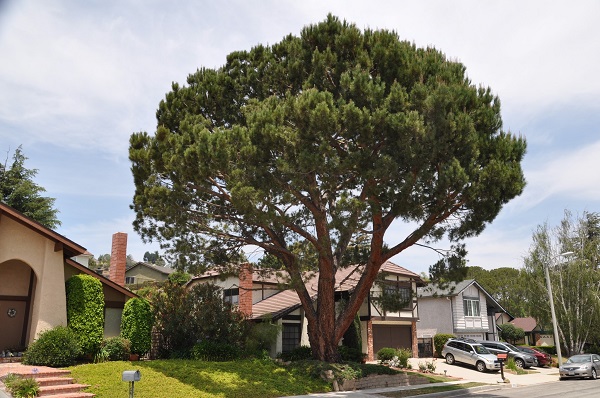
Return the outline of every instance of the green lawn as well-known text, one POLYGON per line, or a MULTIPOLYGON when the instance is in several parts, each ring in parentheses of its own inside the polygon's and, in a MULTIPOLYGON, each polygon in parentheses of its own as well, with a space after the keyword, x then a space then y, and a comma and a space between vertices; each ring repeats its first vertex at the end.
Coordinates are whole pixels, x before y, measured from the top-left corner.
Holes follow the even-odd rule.
POLYGON ((329 385, 322 380, 313 378, 296 370, 279 366, 270 361, 246 360, 231 362, 208 362, 185 360, 157 360, 153 361, 127 362, 110 362, 81 365, 69 368, 77 382, 92 385, 86 391, 93 393, 99 398, 119 398, 128 396, 129 383, 121 381, 123 370, 140 370, 142 380, 135 383, 135 398, 152 398, 225 397, 229 398, 276 397, 330 391, 329 385))

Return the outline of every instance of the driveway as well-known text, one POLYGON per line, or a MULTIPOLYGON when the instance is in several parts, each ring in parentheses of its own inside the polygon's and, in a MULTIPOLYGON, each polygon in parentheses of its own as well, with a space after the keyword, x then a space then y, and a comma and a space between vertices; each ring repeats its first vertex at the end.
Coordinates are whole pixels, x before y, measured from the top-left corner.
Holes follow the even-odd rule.
MULTIPOLYGON (((413 369, 419 370, 419 363, 434 362, 436 367, 435 373, 458 378, 468 381, 478 382, 492 384, 502 383, 500 372, 486 372, 482 373, 477 371, 472 367, 465 365, 448 365, 444 359, 440 358, 410 358, 409 361, 413 369)), ((558 381, 559 377, 557 368, 547 368, 533 367, 528 369, 528 374, 520 375, 505 372, 505 378, 509 380, 511 385, 516 386, 538 384, 558 381)))

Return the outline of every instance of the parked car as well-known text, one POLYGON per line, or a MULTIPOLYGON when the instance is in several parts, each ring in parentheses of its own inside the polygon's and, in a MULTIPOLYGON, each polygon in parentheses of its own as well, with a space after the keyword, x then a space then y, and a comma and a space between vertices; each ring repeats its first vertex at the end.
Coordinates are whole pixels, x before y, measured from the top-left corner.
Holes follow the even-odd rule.
POLYGON ((449 339, 444 346, 442 350, 442 355, 450 365, 457 363, 461 363, 474 366, 478 371, 483 372, 487 370, 496 371, 500 371, 500 364, 495 356, 481 344, 474 340, 468 339, 449 339))
POLYGON ((516 366, 520 368, 528 368, 537 364, 536 360, 534 356, 521 351, 516 347, 510 344, 505 342, 493 341, 481 341, 480 343, 488 349, 491 353, 496 355, 500 353, 508 353, 508 358, 512 358, 514 361, 516 366))
POLYGON ((595 354, 579 354, 571 357, 562 365, 559 368, 559 379, 562 380, 569 378, 584 378, 588 377, 592 379, 596 379, 600 370, 600 356, 595 354))
POLYGON ((518 349, 535 357, 537 362, 536 366, 544 367, 545 366, 551 366, 552 360, 552 356, 547 353, 540 351, 530 347, 522 346, 517 346, 518 349))

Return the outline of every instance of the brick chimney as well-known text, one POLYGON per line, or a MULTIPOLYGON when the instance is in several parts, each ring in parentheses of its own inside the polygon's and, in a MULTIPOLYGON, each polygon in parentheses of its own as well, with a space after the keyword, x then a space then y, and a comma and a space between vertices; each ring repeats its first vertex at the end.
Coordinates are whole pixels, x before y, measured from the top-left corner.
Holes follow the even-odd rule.
POLYGON ((239 279, 239 300, 238 305, 241 312, 248 316, 252 315, 253 295, 253 271, 251 263, 245 263, 240 266, 239 279))
POLYGON ((125 286, 125 279, 127 248, 127 234, 122 232, 118 232, 112 235, 112 244, 109 273, 109 279, 122 286, 125 286))

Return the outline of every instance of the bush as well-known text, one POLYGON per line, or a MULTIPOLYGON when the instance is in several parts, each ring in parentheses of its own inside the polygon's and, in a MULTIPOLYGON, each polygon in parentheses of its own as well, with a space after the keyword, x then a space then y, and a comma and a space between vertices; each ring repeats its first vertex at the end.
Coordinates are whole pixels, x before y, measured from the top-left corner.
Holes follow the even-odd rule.
POLYGON ((127 339, 120 337, 113 337, 108 339, 104 340, 101 351, 104 351, 106 354, 107 360, 114 361, 126 360, 131 352, 130 347, 130 343, 127 339))
POLYGON ((66 284, 67 306, 67 322, 69 328, 75 331, 79 340, 81 349, 84 355, 95 355, 99 350, 103 340, 104 326, 104 297, 102 285, 100 281, 92 276, 88 275, 75 275, 67 280, 66 284))
POLYGON ((443 334, 439 333, 441 334, 436 334, 434 337, 434 342, 435 354, 437 357, 441 357, 441 353, 443 348, 445 344, 450 338, 456 337, 452 334, 443 334))
POLYGON ((245 348, 248 355, 262 357, 264 351, 269 351, 276 342, 279 334, 281 330, 281 326, 267 321, 264 321, 259 323, 255 323, 250 326, 246 340, 245 348))
POLYGON ((408 349, 399 349, 398 351, 397 349, 397 354, 400 368, 408 368, 408 359, 412 357, 412 350, 408 349))
POLYGON ((130 341, 130 352, 134 354, 143 355, 150 351, 152 338, 151 336, 153 323, 153 317, 150 305, 145 299, 139 298, 131 298, 125 304, 121 320, 121 337, 130 341))
POLYGON ((357 313, 353 322, 348 328, 345 333, 342 340, 342 346, 349 348, 358 350, 360 353, 362 350, 362 344, 361 329, 360 318, 357 313))
POLYGON ((208 340, 240 346, 246 341, 249 325, 245 320, 245 316, 229 303, 224 302, 222 289, 212 284, 198 284, 189 289, 167 281, 163 285, 161 289, 154 292, 148 296, 152 306, 155 322, 155 328, 159 335, 157 350, 159 358, 169 358, 175 355, 180 358, 189 357, 194 344, 200 341, 208 340))
POLYGON ((393 357, 397 356, 397 350, 394 348, 385 347, 380 349, 377 353, 377 359, 382 362, 389 361, 393 359, 393 357))
POLYGON ((338 346, 340 356, 343 361, 362 363, 365 361, 367 353, 362 353, 358 348, 352 348, 344 346, 338 346))
POLYGON ((534 348, 539 351, 547 353, 551 355, 555 355, 557 354, 555 346, 536 346, 532 348, 534 348))
POLYGON ((23 364, 28 365, 32 365, 58 367, 63 367, 73 365, 75 361, 81 354, 81 348, 77 334, 68 328, 63 326, 59 326, 41 333, 36 341, 31 344, 25 352, 23 356, 23 364))
POLYGON ((289 352, 284 353, 280 353, 279 356, 282 360, 287 361, 296 361, 307 360, 312 358, 312 349, 308 346, 300 346, 289 352))
POLYGON ((33 398, 39 395, 39 384, 35 379, 31 378, 23 378, 19 376, 13 374, 9 374, 3 381, 9 392, 16 398, 33 398))
POLYGON ((206 340, 194 345, 191 352, 193 359, 207 361, 229 361, 237 359, 241 356, 241 353, 239 347, 228 343, 224 343, 206 340))

